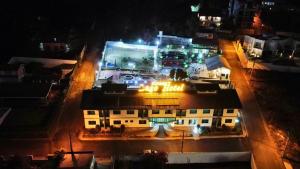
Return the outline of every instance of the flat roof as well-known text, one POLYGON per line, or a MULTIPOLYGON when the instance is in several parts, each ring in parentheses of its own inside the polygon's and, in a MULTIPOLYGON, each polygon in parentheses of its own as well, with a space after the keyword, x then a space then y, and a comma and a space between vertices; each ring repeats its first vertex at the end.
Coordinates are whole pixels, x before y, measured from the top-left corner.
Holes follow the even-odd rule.
POLYGON ((199 87, 197 90, 191 90, 183 92, 175 92, 147 93, 139 92, 136 90, 128 90, 123 94, 108 94, 101 90, 87 90, 83 91, 81 106, 82 109, 142 109, 152 108, 160 109, 158 108, 183 109, 188 109, 197 108, 201 109, 210 108, 242 108, 241 103, 237 94, 236 90, 232 89, 225 89, 219 90, 214 93, 196 93, 199 91, 199 87))
POLYGON ((43 98, 47 97, 52 85, 53 84, 41 84, 23 83, 0 83, 0 99, 15 99, 13 98, 20 99, 24 99, 29 98, 27 99, 38 98, 43 98))
POLYGON ((50 68, 63 65, 73 65, 77 63, 77 61, 75 60, 58 59, 46 58, 42 58, 24 57, 13 57, 9 60, 8 64, 15 64, 22 63, 26 64, 34 62, 37 62, 43 64, 44 67, 49 68, 50 68))

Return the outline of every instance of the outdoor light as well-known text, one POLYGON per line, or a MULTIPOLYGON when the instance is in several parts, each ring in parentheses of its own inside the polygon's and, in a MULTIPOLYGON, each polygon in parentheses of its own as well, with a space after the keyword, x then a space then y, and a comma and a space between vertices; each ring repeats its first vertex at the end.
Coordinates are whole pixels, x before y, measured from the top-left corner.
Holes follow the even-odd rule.
POLYGON ((239 119, 235 119, 235 123, 239 123, 240 122, 239 119))
POLYGON ((156 40, 156 45, 160 45, 160 41, 158 40, 156 40))
POLYGON ((138 41, 138 43, 142 44, 140 43, 142 43, 142 39, 139 38, 138 41))
POLYGON ((198 134, 198 130, 196 126, 194 126, 193 132, 194 134, 198 134))
POLYGON ((180 47, 183 49, 186 47, 182 46, 180 47))

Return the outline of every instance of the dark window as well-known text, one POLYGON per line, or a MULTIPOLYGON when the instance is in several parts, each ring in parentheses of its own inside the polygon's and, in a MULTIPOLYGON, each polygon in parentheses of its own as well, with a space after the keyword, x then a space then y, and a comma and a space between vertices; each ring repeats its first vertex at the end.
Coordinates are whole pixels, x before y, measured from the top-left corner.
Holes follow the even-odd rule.
POLYGON ((114 110, 113 113, 114 114, 116 115, 121 114, 120 110, 114 110))
POLYGON ((114 120, 113 124, 121 124, 121 121, 119 120, 114 120))
POLYGON ((210 114, 210 109, 203 109, 203 114, 210 114))
POLYGON ((133 120, 130 120, 131 123, 133 123, 133 120))
POLYGON ((259 42, 255 42, 254 47, 254 48, 261 49, 261 43, 259 42))
POLYGON ((138 117, 143 117, 141 118, 145 117, 148 117, 148 110, 140 109, 142 110, 138 110, 138 117))
POLYGON ((125 120, 125 123, 128 123, 128 120, 125 120))
POLYGON ((165 114, 172 114, 172 110, 165 110, 165 114))
POLYGON ((159 114, 159 110, 157 109, 153 110, 152 109, 152 114, 159 114))
POLYGON ((190 109, 190 114, 197 114, 197 109, 190 109))
POLYGON ((102 116, 109 117, 110 115, 109 110, 103 110, 101 114, 100 112, 100 117, 104 117, 102 116))
POLYGON ((225 123, 232 123, 232 119, 225 119, 225 123))
POLYGON ((175 123, 179 125, 180 125, 184 124, 184 120, 182 119, 178 120, 177 119, 175 123))
POLYGON ((87 112, 89 116, 90 115, 95 115, 95 111, 91 111, 91 110, 87 112))
POLYGON ((234 113, 234 109, 227 109, 227 113, 234 113))
POLYGON ((146 124, 148 122, 145 120, 139 120, 139 124, 146 124))
POLYGON ((89 123, 88 121, 89 125, 96 125, 96 121, 89 121, 89 123))
POLYGON ((210 121, 207 119, 202 119, 202 123, 208 123, 210 121))
POLYGON ((134 110, 127 110, 127 114, 134 114, 134 110))
POLYGON ((176 110, 176 116, 186 116, 186 110, 182 110, 178 109, 180 110, 176 110))

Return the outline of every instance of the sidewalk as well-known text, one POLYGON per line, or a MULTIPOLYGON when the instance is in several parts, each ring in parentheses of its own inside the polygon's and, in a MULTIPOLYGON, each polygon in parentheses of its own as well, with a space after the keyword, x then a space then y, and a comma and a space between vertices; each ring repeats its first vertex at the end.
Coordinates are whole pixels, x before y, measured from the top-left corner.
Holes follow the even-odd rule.
MULTIPOLYGON (((122 141, 131 140, 182 140, 182 137, 167 137, 163 138, 155 137, 123 137, 119 136, 111 137, 107 136, 103 137, 85 137, 83 136, 83 132, 80 132, 78 139, 82 141, 103 141, 114 140, 118 141, 118 140, 122 141)), ((211 136, 204 136, 184 137, 184 140, 194 140, 209 139, 213 139, 230 138, 242 138, 246 137, 246 133, 244 131, 242 135, 229 135, 211 136)))

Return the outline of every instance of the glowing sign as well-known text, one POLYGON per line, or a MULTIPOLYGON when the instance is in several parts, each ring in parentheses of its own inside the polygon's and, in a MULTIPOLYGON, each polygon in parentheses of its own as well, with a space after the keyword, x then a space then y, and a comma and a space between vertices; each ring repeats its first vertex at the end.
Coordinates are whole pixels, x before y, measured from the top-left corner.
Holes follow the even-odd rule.
POLYGON ((142 83, 140 90, 139 88, 139 92, 151 92, 149 93, 154 92, 180 92, 184 90, 184 84, 171 84, 171 82, 166 82, 160 81, 162 82, 152 82, 151 85, 146 85, 145 87, 142 83))

